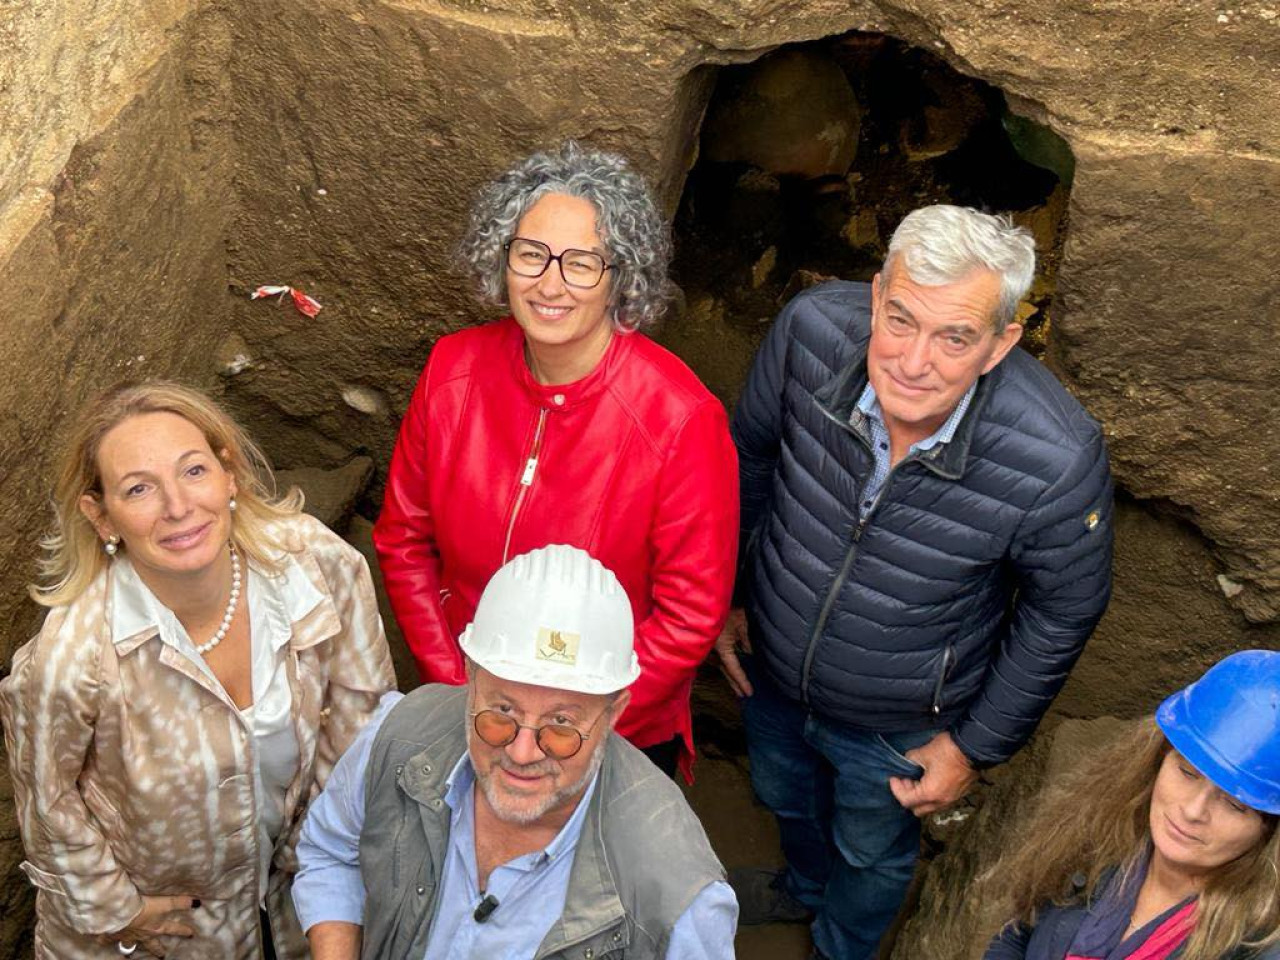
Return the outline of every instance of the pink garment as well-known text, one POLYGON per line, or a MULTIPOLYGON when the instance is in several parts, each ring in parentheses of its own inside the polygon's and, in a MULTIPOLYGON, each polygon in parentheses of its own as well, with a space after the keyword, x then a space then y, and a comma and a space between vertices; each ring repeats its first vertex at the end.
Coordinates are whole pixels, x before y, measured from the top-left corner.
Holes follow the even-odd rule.
MULTIPOLYGON (((1189 902, 1159 925, 1125 960, 1167 960, 1183 943, 1194 929, 1196 901, 1189 902)), ((1063 960, 1105 960, 1105 958, 1087 957, 1077 954, 1070 954, 1063 960)))

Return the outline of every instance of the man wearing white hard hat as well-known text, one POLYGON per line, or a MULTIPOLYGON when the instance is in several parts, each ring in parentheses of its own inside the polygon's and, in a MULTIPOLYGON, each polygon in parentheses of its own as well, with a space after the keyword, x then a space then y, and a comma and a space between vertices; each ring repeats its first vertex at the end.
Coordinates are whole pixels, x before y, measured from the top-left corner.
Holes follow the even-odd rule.
POLYGON ((469 664, 466 688, 428 684, 405 697, 388 693, 378 714, 339 762, 302 829, 293 899, 316 960, 488 958, 667 958, 671 960, 731 959, 738 907, 700 824, 671 780, 613 731, 638 673, 630 603, 613 573, 578 548, 557 545, 530 552, 506 564, 490 581, 460 642, 469 664))

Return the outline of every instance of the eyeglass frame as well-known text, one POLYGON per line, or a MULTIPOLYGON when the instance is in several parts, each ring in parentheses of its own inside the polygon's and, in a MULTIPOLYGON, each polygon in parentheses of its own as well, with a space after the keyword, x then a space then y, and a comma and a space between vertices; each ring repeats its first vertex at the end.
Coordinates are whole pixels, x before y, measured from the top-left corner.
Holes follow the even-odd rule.
POLYGON ((566 761, 578 755, 603 717, 612 710, 613 704, 609 703, 587 729, 586 733, 570 725, 549 723, 538 726, 518 723, 515 718, 491 708, 487 708, 468 712, 472 727, 479 739, 488 746, 497 749, 502 749, 515 742, 521 729, 533 730, 535 737, 535 743, 540 751, 546 756, 559 761, 566 761), (579 736, 578 747, 570 755, 558 756, 545 749, 540 739, 541 731, 551 727, 559 727, 571 730, 579 736), (515 724, 515 731, 510 739, 501 744, 490 743, 480 731, 476 723, 477 718, 483 713, 492 713, 515 724))
POLYGON ((516 275, 528 279, 537 279, 544 275, 553 262, 557 263, 563 282, 574 289, 588 290, 597 288, 609 271, 618 269, 618 264, 606 261, 604 256, 595 251, 575 248, 567 248, 557 255, 552 253, 550 246, 541 241, 515 236, 503 244, 505 266, 516 275), (588 286, 573 282, 567 278, 564 270, 563 257, 574 253, 591 255, 599 258, 602 264, 600 276, 594 283, 588 286), (515 269, 510 262, 511 247, 518 241, 523 243, 534 244, 546 250, 547 259, 541 270, 535 274, 524 274, 515 269))

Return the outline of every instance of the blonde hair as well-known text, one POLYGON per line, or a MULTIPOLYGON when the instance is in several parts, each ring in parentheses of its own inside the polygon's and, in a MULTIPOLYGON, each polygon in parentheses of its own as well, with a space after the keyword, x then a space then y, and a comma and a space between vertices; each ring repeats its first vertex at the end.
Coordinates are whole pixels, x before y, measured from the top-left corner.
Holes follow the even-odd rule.
MULTIPOLYGON (((1048 904, 1063 905, 1098 895, 1101 879, 1116 868, 1126 877, 1135 870, 1150 846, 1149 811, 1156 776, 1171 747, 1151 716, 1135 722, 1128 732, 1043 793, 1037 811, 1023 829, 1019 843, 981 878, 986 895, 1010 907, 1011 925, 1033 926, 1041 908, 1048 904), (1082 891, 1072 880, 1081 874, 1086 879, 1082 891)), ((1280 833, 1276 829, 1277 817, 1260 812, 1265 826, 1262 840, 1239 858, 1212 871, 1199 895, 1195 927, 1181 956, 1183 960, 1219 960, 1240 950, 1259 951, 1280 941, 1280 833)))
POLYGON ((173 413, 200 429, 214 454, 235 479, 237 508, 232 527, 232 541, 250 560, 269 570, 277 570, 284 545, 267 531, 270 522, 298 514, 304 498, 295 487, 282 496, 276 493, 274 477, 264 455, 227 413, 201 391, 167 381, 153 380, 115 387, 85 407, 63 453, 54 491, 55 526, 40 542, 45 555, 38 562, 42 582, 29 586, 29 594, 39 604, 50 607, 70 603, 83 593, 108 563, 94 526, 79 508, 85 494, 100 501, 103 493, 97 456, 104 438, 117 425, 134 416, 151 413, 173 413))

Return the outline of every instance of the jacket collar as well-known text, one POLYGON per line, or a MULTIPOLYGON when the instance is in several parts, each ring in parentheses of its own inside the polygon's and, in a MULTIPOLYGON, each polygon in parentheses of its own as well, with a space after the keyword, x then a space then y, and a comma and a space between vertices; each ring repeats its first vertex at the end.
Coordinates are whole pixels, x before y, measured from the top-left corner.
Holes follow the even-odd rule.
POLYGON ((513 375, 535 404, 552 412, 569 410, 595 399, 608 385, 617 369, 631 352, 631 338, 637 334, 615 332, 601 360, 593 370, 584 377, 571 383, 551 386, 541 384, 534 377, 527 364, 524 353, 525 341, 523 332, 512 316, 499 321, 508 326, 506 348, 513 375))
MULTIPOLYGON (((272 627, 272 644, 278 648, 288 641, 296 649, 314 644, 339 631, 340 625, 331 597, 319 590, 294 556, 286 553, 280 574, 271 575, 249 567, 252 584, 267 607, 266 612, 272 627)), ((127 556, 119 556, 111 562, 109 581, 109 620, 112 640, 120 656, 126 655, 157 634, 166 647, 192 655, 195 647, 175 615, 159 601, 143 581, 127 556)))
MULTIPOLYGON (((944 479, 957 480, 963 475, 975 432, 990 395, 997 385, 1003 373, 1001 364, 979 379, 976 390, 950 441, 920 452, 911 458, 944 479)), ((851 425, 851 419, 866 420, 861 414, 854 418, 857 403, 868 382, 866 361, 868 344, 864 341, 857 345, 850 361, 829 380, 814 392, 814 398, 828 416, 849 428, 865 444, 870 445, 869 428, 858 429, 851 425)))

